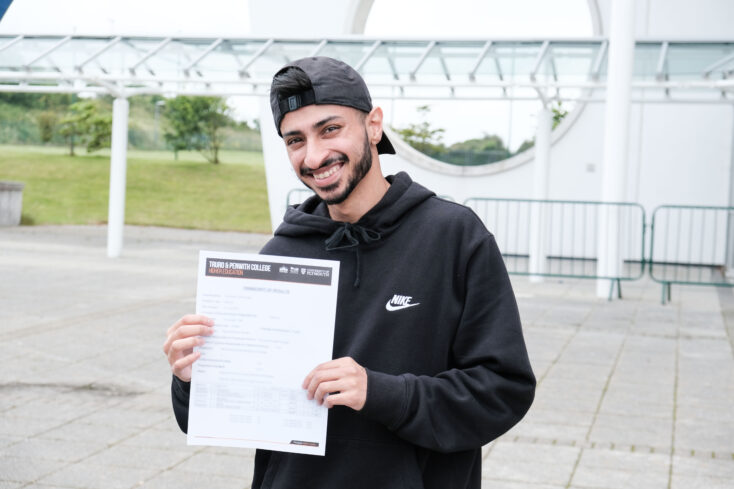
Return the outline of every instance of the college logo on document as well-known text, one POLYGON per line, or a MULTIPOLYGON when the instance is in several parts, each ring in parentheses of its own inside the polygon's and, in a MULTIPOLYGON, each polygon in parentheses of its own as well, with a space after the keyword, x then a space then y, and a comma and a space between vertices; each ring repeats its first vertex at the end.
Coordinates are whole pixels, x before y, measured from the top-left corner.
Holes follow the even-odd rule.
POLYGON ((419 305, 421 303, 411 303, 412 296, 407 296, 395 294, 385 305, 386 310, 391 312, 419 305))

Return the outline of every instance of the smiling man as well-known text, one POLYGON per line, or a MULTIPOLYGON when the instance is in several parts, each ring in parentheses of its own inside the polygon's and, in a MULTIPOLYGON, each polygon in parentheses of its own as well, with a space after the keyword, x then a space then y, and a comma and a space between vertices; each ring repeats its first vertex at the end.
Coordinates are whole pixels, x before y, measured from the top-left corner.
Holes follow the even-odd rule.
MULTIPOLYGON (((333 356, 311 370, 303 382, 304 395, 330 408, 325 457, 257 450, 252 488, 479 489, 481 484, 481 447, 508 430, 523 417, 533 400, 535 380, 529 363, 514 294, 494 238, 468 208, 437 198, 434 193, 412 181, 406 173, 383 177, 378 155, 395 151, 382 129, 383 115, 380 107, 373 107, 367 87, 359 74, 349 66, 332 58, 315 57, 298 60, 281 69, 273 79, 270 100, 277 131, 282 136, 295 173, 316 195, 299 205, 287 209, 283 223, 261 253, 341 261, 333 356)), ((192 349, 211 333, 212 321, 202 316, 188 315, 170 326, 164 348, 173 372, 172 394, 174 411, 181 428, 186 432, 191 366, 199 357, 192 349)))

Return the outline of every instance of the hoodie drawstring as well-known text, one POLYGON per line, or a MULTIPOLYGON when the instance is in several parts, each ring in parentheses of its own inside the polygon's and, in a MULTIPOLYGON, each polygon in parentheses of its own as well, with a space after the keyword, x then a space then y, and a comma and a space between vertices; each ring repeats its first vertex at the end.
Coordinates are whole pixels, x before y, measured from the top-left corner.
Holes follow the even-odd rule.
POLYGON ((344 223, 340 226, 325 241, 325 249, 328 251, 352 249, 354 251, 356 260, 356 274, 354 284, 355 288, 359 287, 360 283, 361 269, 361 264, 359 246, 361 242, 365 244, 380 240, 382 238, 379 232, 369 229, 359 225, 348 223, 344 223))

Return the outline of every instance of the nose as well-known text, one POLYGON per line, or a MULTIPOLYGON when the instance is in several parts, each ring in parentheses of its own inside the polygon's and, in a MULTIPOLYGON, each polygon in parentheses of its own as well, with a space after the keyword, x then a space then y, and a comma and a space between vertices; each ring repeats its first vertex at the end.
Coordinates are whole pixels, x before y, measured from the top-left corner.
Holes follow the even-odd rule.
POLYGON ((328 150, 322 142, 315 138, 312 138, 306 142, 306 154, 304 160, 305 166, 312 170, 318 169, 327 158, 329 153, 328 150))

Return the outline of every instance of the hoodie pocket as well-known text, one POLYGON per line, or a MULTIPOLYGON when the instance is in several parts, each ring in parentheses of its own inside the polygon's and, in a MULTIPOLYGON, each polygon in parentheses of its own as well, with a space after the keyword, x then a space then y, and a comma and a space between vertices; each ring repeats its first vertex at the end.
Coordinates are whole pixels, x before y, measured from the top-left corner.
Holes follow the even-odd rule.
POLYGON ((416 457, 414 447, 407 443, 393 444, 378 443, 360 440, 347 440, 329 437, 325 457, 318 456, 284 453, 273 453, 274 457, 270 462, 263 485, 263 489, 345 489, 423 489, 422 475, 416 457))

